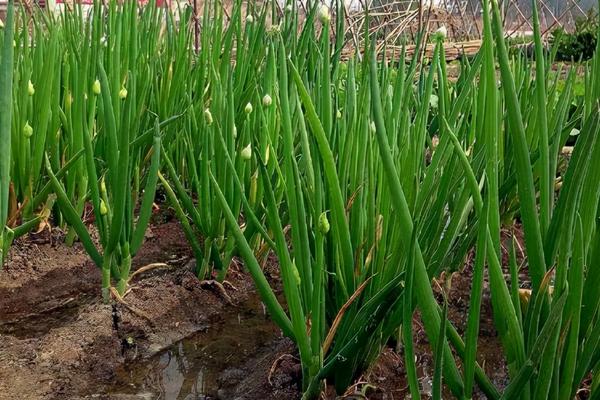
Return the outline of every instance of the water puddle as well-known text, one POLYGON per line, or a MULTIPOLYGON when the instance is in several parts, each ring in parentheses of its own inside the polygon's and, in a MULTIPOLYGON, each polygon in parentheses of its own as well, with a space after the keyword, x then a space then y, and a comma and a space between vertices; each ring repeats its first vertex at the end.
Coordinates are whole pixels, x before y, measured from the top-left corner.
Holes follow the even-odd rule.
POLYGON ((138 398, 169 400, 194 400, 218 398, 224 376, 243 373, 241 367, 248 367, 248 363, 259 350, 273 342, 281 333, 267 317, 262 304, 258 298, 251 298, 240 306, 224 309, 223 322, 213 325, 205 332, 195 334, 177 343, 148 359, 132 361, 117 373, 116 384, 107 391, 109 395, 126 398, 130 395, 134 395, 138 398))

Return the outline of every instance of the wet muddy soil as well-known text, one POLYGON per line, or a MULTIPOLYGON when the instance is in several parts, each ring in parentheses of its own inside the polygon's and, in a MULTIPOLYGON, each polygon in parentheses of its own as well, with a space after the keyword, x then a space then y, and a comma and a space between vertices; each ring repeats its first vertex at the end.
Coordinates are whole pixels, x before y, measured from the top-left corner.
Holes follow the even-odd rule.
MULTIPOLYGON (((225 294, 212 284, 199 282, 193 273, 191 254, 180 227, 172 220, 151 227, 145 244, 134 260, 134 269, 161 262, 166 265, 140 274, 134 278, 123 303, 101 304, 100 274, 78 243, 71 248, 65 246, 60 233, 32 235, 13 245, 7 266, 0 274, 0 399, 186 399, 299 399, 301 372, 294 348, 270 320, 241 264, 237 262, 231 267, 225 294)), ((346 398, 403 399, 408 393, 402 354, 391 348, 384 349, 378 361, 347 394, 346 398)), ((491 319, 491 309, 487 297, 484 304, 479 353, 480 361, 495 384, 502 388, 506 382, 506 370, 491 319)), ((468 262, 463 273, 454 275, 449 298, 450 316, 461 333, 466 317, 470 284, 470 267, 468 262)), ((433 375, 433 364, 428 342, 417 315, 414 323, 417 363, 425 398, 433 375)), ((274 264, 266 273, 276 286, 279 278, 274 264)), ((329 390, 327 398, 336 398, 329 390)))
POLYGON ((157 263, 165 265, 140 274, 132 280, 130 291, 122 302, 106 305, 101 302, 99 271, 88 258, 79 244, 66 248, 60 234, 31 236, 15 242, 6 266, 0 274, 0 399, 196 399, 223 398, 274 399, 298 397, 299 369, 296 362, 270 373, 274 361, 281 355, 293 351, 292 345, 268 318, 249 278, 236 262, 231 268, 225 293, 209 282, 201 283, 193 274, 193 261, 182 231, 174 221, 151 227, 145 244, 134 260, 134 269, 157 263))

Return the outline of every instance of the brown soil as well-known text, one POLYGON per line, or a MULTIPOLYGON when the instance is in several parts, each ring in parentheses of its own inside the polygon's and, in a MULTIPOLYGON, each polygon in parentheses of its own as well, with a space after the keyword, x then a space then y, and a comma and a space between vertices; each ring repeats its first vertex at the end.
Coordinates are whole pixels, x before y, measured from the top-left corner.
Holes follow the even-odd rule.
POLYGON ((250 278, 233 266, 229 276, 228 299, 211 284, 201 284, 196 278, 190 265, 190 252, 182 232, 176 223, 169 222, 153 227, 146 242, 134 261, 134 269, 153 263, 165 263, 169 266, 146 272, 133 279, 131 292, 124 297, 127 304, 104 305, 101 301, 99 271, 88 258, 79 244, 70 249, 62 244, 61 237, 51 237, 47 234, 32 236, 16 242, 11 251, 7 265, 0 275, 0 399, 77 399, 81 398, 122 399, 144 398, 144 393, 136 391, 130 381, 148 360, 165 353, 182 339, 192 337, 200 343, 221 345, 221 372, 212 378, 211 395, 223 394, 227 398, 237 393, 258 392, 254 398, 294 398, 298 395, 294 380, 284 376, 287 372, 272 375, 273 386, 264 387, 271 366, 281 349, 293 349, 267 318, 253 290, 250 278), (261 324, 255 323, 253 331, 255 338, 240 339, 244 330, 244 314, 260 314, 261 324), (238 335, 230 335, 229 343, 219 344, 225 328, 232 331, 232 325, 237 325, 238 335))
MULTIPOLYGON (((31 235, 13 245, 7 266, 0 274, 0 399, 192 399, 298 399, 301 374, 294 347, 269 320, 253 288, 250 277, 236 265, 232 266, 225 288, 229 299, 213 285, 199 283, 190 266, 191 254, 180 227, 175 222, 167 221, 153 226, 142 249, 134 260, 134 269, 153 263, 166 263, 169 267, 155 269, 136 276, 123 304, 103 305, 100 298, 100 274, 78 243, 70 249, 63 244, 60 235, 31 235)), ((387 347, 376 363, 348 393, 348 398, 401 399, 408 395, 402 354, 387 347)), ((506 384, 506 369, 491 318, 487 286, 482 315, 479 357, 489 377, 500 387, 506 384)), ((449 300, 450 318, 462 334, 466 319, 472 267, 468 262, 464 272, 453 276, 449 300)), ((433 374, 433 363, 428 343, 417 316, 414 330, 419 373, 425 396, 433 374)), ((267 272, 269 279, 278 282, 277 268, 272 265, 267 272)), ((328 398, 336 398, 329 390, 328 398)))

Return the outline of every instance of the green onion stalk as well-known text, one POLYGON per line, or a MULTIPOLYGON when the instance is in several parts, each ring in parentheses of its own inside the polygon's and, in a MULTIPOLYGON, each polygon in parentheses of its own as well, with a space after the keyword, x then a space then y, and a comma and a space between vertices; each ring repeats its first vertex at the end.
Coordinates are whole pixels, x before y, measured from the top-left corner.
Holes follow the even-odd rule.
MULTIPOLYGON (((13 183, 16 181, 13 168, 12 146, 13 138, 12 130, 13 120, 13 103, 12 99, 14 72, 14 54, 15 50, 14 33, 14 18, 15 14, 13 0, 8 2, 6 21, 0 31, 0 41, 1 45, 0 54, 0 253, 0 270, 3 267, 10 247, 14 239, 25 234, 39 223, 39 217, 34 217, 20 225, 18 219, 13 217, 17 212, 14 206, 14 188, 13 183)), ((29 132, 30 126, 24 133, 29 132)))
POLYGON ((42 167, 47 138, 51 136, 52 100, 55 96, 55 80, 59 79, 58 55, 59 45, 59 37, 53 31, 51 27, 46 34, 43 24, 34 19, 22 11, 19 15, 21 26, 33 26, 32 30, 21 29, 15 41, 15 55, 16 63, 15 80, 17 84, 14 91, 13 106, 13 139, 12 143, 13 167, 13 193, 15 201, 20 206, 11 217, 14 223, 18 219, 28 221, 32 219, 40 206, 34 200, 42 185, 42 167), (35 47, 29 46, 30 41, 36 43, 35 47))
MULTIPOLYGON (((252 141, 252 154, 257 156, 266 217, 261 233, 279 261, 289 315, 283 312, 260 268, 260 261, 239 224, 240 213, 231 207, 215 175, 221 171, 210 170, 211 180, 238 249, 275 321, 297 344, 303 368, 304 398, 317 397, 324 379, 332 381, 340 394, 374 361, 380 350, 417 305, 426 316, 427 332, 444 359, 443 377, 457 396, 463 391, 462 380, 449 346, 439 332, 450 332, 453 343, 464 351, 464 345, 455 330, 440 313, 428 281, 440 271, 441 265, 463 259, 470 245, 461 243, 461 236, 468 227, 468 216, 473 207, 470 190, 458 168, 459 155, 436 150, 432 163, 427 165, 423 156, 426 149, 433 150, 426 125, 436 76, 446 83, 442 42, 438 43, 433 68, 421 75, 421 89, 415 93, 412 83, 419 65, 396 64, 401 71, 392 79, 391 67, 379 68, 368 60, 362 63, 352 58, 346 65, 338 61, 332 66, 329 57, 328 10, 315 8, 306 19, 320 26, 320 56, 301 60, 286 45, 301 47, 314 36, 305 33, 314 26, 305 26, 297 44, 274 36, 268 48, 277 62, 277 88, 271 95, 280 123, 275 134, 270 134, 268 123, 252 141), (399 168, 394 159, 411 170, 419 178, 406 186, 412 202, 402 201, 401 186, 388 187, 385 183, 399 168), (268 137, 280 137, 280 152, 268 159, 260 152, 263 133, 268 137), (408 300, 404 299, 405 271, 409 262, 414 275, 414 287, 408 300), (393 119, 385 121, 381 109, 359 106, 370 102, 382 104, 393 119), (385 86, 393 96, 383 96, 374 87, 385 86), (394 143, 390 148, 375 146, 380 140, 394 143), (414 107, 419 111, 415 114, 401 112, 414 107), (446 231, 443 241, 432 239, 446 231)), ((456 122, 475 86, 470 84, 463 86, 456 108, 452 108, 448 86, 441 87, 442 116, 456 122)), ((497 391, 477 365, 476 378, 486 392, 499 397, 497 391)), ((243 203, 244 216, 253 221, 257 214, 243 203)), ((244 181, 233 162, 228 162, 228 171, 244 181)), ((451 150, 452 144, 447 138, 442 146, 451 150)), ((475 67, 471 72, 473 82, 477 71, 475 67)), ((471 243, 474 236, 465 236, 471 243)))
POLYGON ((7 18, 0 32, 2 43, 0 59, 0 230, 0 268, 2 268, 8 250, 14 236, 13 231, 6 225, 9 209, 9 191, 11 180, 11 135, 13 64, 14 51, 13 47, 14 17, 14 5, 12 0, 8 1, 7 18))
POLYGON ((87 114, 82 136, 85 170, 89 184, 89 200, 93 208, 101 251, 97 248, 81 218, 77 203, 73 202, 53 171, 49 157, 46 158, 46 167, 62 213, 94 261, 102 270, 102 291, 104 300, 109 301, 112 276, 116 281, 116 289, 121 296, 127 290, 132 257, 136 254, 143 242, 146 229, 150 220, 158 178, 161 149, 160 123, 155 119, 150 147, 146 146, 148 136, 142 133, 141 123, 150 89, 151 82, 141 80, 144 69, 138 66, 147 60, 138 58, 138 24, 137 5, 131 3, 117 8, 114 4, 107 22, 108 29, 115 29, 108 45, 112 52, 106 61, 112 73, 108 75, 102 58, 97 58, 97 64, 91 67, 98 72, 98 79, 88 83, 87 95, 90 109, 98 111, 87 114), (144 176, 146 185, 140 186, 144 176), (127 32, 120 27, 127 25, 127 32), (122 45, 124 52, 118 51, 122 45))

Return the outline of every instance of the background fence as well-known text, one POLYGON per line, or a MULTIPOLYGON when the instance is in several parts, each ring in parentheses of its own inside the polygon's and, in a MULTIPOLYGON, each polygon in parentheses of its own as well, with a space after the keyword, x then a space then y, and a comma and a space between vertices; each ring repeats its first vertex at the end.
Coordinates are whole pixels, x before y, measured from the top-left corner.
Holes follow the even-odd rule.
MULTIPOLYGON (((432 31, 443 25, 447 28, 450 39, 454 41, 468 41, 480 39, 482 34, 482 9, 481 0, 350 0, 346 7, 351 16, 352 30, 362 31, 364 20, 361 14, 366 6, 371 10, 372 21, 370 29, 374 32, 384 30, 386 37, 407 35, 412 39, 425 25, 432 31)), ((575 23, 578 18, 585 17, 588 13, 597 11, 597 0, 537 0, 542 33, 546 36, 556 28, 561 27, 568 31, 575 30, 575 23)), ((505 23, 505 32, 511 36, 527 36, 533 29, 531 15, 531 0, 500 0, 505 23)))

